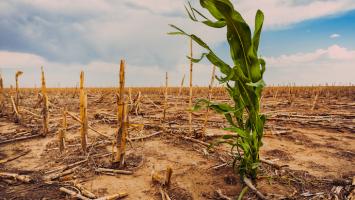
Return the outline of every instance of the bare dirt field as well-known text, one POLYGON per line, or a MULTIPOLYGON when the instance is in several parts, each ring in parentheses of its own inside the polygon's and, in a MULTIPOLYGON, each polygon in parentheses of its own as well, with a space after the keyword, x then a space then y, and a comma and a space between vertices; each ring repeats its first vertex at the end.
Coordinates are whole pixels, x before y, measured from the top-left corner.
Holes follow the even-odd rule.
MULTIPOLYGON (((118 174, 98 172, 97 168, 117 168, 111 164, 112 141, 97 132, 113 137, 117 127, 117 107, 114 89, 87 89, 89 122, 88 145, 87 153, 83 152, 80 143, 80 124, 69 116, 66 137, 66 145, 64 153, 59 151, 58 135, 61 125, 63 108, 79 117, 79 102, 78 91, 74 89, 49 89, 49 135, 42 137, 41 109, 38 105, 38 89, 24 89, 20 91, 20 120, 15 122, 9 95, 14 95, 12 91, 5 90, 5 105, 0 114, 0 172, 27 175, 31 179, 28 183, 19 179, 0 176, 0 199, 71 199, 68 195, 60 191, 61 186, 78 192, 78 183, 99 197, 125 192, 129 194, 123 199, 162 199, 160 187, 174 200, 205 199, 233 199, 240 194, 243 186, 238 174, 233 172, 229 146, 207 147, 227 132, 222 129, 228 125, 224 117, 210 111, 206 133, 203 132, 205 114, 204 110, 193 113, 193 132, 189 133, 187 105, 187 88, 179 98, 178 88, 169 88, 168 105, 165 122, 163 119, 163 105, 164 97, 162 88, 131 88, 131 102, 127 96, 127 101, 139 108, 131 110, 129 117, 130 126, 124 170, 132 171, 134 174, 118 174), (152 173, 164 175, 169 165, 173 171, 170 187, 162 187, 152 180, 152 173), (142 92, 141 101, 135 102, 138 91, 142 92)), ((266 161, 261 164, 258 178, 255 182, 256 188, 270 199, 354 199, 355 155, 355 87, 332 87, 280 87, 266 88, 262 100, 262 112, 268 115, 260 157, 266 161)), ((229 102, 228 97, 222 88, 214 88, 213 100, 229 102)), ((194 88, 194 99, 207 97, 207 88, 194 88)), ((254 192, 248 191, 243 199, 258 199, 254 192)))

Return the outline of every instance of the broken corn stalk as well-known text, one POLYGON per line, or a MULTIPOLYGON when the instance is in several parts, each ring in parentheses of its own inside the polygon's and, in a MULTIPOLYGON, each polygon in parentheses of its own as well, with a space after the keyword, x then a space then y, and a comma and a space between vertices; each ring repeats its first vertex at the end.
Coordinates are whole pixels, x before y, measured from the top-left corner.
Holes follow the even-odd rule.
POLYGON ((15 103, 17 111, 19 111, 19 85, 18 80, 19 76, 20 76, 24 73, 21 71, 17 71, 15 76, 16 84, 16 101, 15 103))
POLYGON ((118 111, 117 115, 118 121, 118 130, 115 135, 115 139, 113 143, 114 144, 113 149, 113 162, 115 163, 119 163, 120 166, 123 166, 126 147, 126 138, 128 134, 128 105, 124 102, 125 82, 125 64, 124 60, 121 60, 120 64, 119 81, 119 93, 117 102, 118 106, 118 111), (116 149, 116 152, 114 152, 114 149, 116 149))
POLYGON ((166 116, 167 105, 168 95, 168 74, 166 71, 165 84, 164 99, 164 103, 163 118, 163 122, 165 122, 166 116))
MULTIPOLYGON (((216 67, 214 64, 212 71, 211 81, 210 81, 208 93, 208 101, 211 101, 212 99, 212 92, 215 75, 215 71, 216 67)), ((210 110, 210 109, 208 105, 206 110, 205 117, 205 118, 203 130, 202 134, 205 135, 206 133, 209 112, 210 110)))
POLYGON ((48 114, 49 109, 49 105, 47 93, 46 86, 45 76, 44 71, 42 66, 41 69, 41 82, 42 88, 41 88, 43 108, 42 106, 43 127, 43 130, 42 135, 45 136, 47 135, 49 131, 48 132, 49 122, 49 112, 48 114))
POLYGON ((67 114, 66 107, 63 111, 62 128, 59 132, 59 147, 61 154, 64 151, 65 147, 65 138, 67 126, 66 112, 67 114))
POLYGON ((84 73, 85 72, 81 71, 80 76, 80 111, 81 129, 80 128, 81 136, 81 143, 82 149, 85 153, 87 149, 87 138, 88 128, 87 109, 87 95, 84 89, 84 73))

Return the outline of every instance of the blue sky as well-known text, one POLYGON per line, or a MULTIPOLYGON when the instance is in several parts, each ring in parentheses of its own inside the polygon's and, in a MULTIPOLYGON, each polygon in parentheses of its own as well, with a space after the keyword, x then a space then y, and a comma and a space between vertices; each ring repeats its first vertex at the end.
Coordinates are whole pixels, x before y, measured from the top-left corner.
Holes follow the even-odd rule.
MULTIPOLYGON (((159 86, 163 84, 165 72, 169 72, 171 85, 178 85, 183 74, 188 74, 188 62, 186 58, 189 41, 185 38, 165 35, 171 30, 168 24, 172 23, 184 28, 188 32, 195 33, 209 43, 221 57, 229 61, 229 50, 225 40, 225 29, 211 29, 200 24, 192 23, 187 17, 184 10, 185 0, 122 0, 118 1, 104 0, 64 0, 60 1, 42 0, 2 0, 0 4, 0 69, 6 85, 14 84, 14 74, 18 69, 24 72, 19 83, 24 86, 38 86, 40 82, 40 66, 44 66, 49 86, 75 86, 79 79, 80 70, 85 70, 87 86, 117 86, 119 59, 124 58, 127 64, 127 86, 159 86)), ((294 83, 298 85, 306 85, 330 83, 345 84, 354 83, 355 65, 355 0, 269 0, 265 1, 247 0, 232 0, 235 6, 252 26, 256 9, 264 10, 265 21, 260 50, 262 55, 267 61, 266 82, 270 85, 294 83)), ((194 66, 194 85, 208 85, 212 67, 207 61, 194 66)), ((200 54, 201 49, 194 47, 195 56, 200 54)), ((193 0, 192 4, 199 9, 198 0, 193 0)))
POLYGON ((303 52, 312 51, 318 48, 326 48, 336 43, 337 44, 350 49, 355 47, 355 10, 354 10, 343 13, 336 15, 326 16, 324 17, 301 22, 284 29, 278 30, 270 30, 265 32, 263 36, 262 52, 263 52, 265 56, 276 56, 282 54, 291 54, 299 52, 303 52), (339 37, 331 39, 330 36, 337 33, 339 37))

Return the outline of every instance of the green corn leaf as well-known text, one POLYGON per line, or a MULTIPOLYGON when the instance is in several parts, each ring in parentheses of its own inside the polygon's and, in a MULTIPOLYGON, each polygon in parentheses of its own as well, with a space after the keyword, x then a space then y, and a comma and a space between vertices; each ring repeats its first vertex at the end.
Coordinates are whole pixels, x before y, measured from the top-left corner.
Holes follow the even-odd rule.
POLYGON ((230 113, 234 111, 233 107, 225 103, 220 103, 212 102, 206 99, 198 99, 195 104, 192 110, 193 111, 197 111, 201 109, 201 108, 205 108, 208 107, 213 110, 219 113, 225 114, 230 113))
POLYGON ((191 11, 191 14, 189 10, 185 5, 185 9, 188 14, 189 18, 194 21, 197 21, 197 19, 195 15, 194 14, 194 10, 193 12, 192 7, 189 1, 188 4, 191 11))
POLYGON ((209 19, 196 9, 192 7, 191 6, 192 11, 197 13, 203 18, 206 20, 207 20, 211 21, 209 19))
POLYGON ((262 77, 265 71, 265 67, 266 63, 264 59, 260 58, 259 57, 259 62, 261 66, 261 75, 262 77))
POLYGON ((213 21, 215 22, 208 20, 204 20, 206 21, 202 21, 202 23, 210 27, 217 28, 222 28, 226 26, 226 22, 222 20, 217 21, 213 21))
POLYGON ((224 115, 226 119, 231 125, 236 126, 236 125, 233 119, 231 114, 229 113, 224 113, 224 115))
POLYGON ((208 53, 204 53, 202 54, 201 54, 200 58, 193 58, 189 56, 186 57, 191 60, 193 63, 197 63, 201 61, 207 54, 208 53))
POLYGON ((220 13, 220 12, 216 7, 216 1, 212 0, 200 0, 200 3, 202 7, 207 9, 214 18, 218 20, 224 19, 222 13, 220 13))
POLYGON ((250 82, 250 80, 243 71, 242 71, 240 66, 235 66, 234 65, 233 70, 237 72, 234 74, 238 77, 237 78, 244 82, 250 82))
POLYGON ((252 163, 252 164, 251 168, 254 169, 258 168, 260 165, 258 162, 256 163, 252 163))
POLYGON ((245 138, 246 136, 247 138, 246 132, 245 134, 244 130, 241 129, 236 127, 227 127, 229 128, 224 128, 224 130, 226 130, 231 131, 236 133, 240 136, 245 138))
POLYGON ((224 20, 220 20, 214 21, 210 20, 200 12, 194 8, 191 7, 192 12, 196 12, 198 14, 203 18, 206 20, 202 21, 201 22, 208 26, 215 28, 222 28, 227 25, 226 24, 224 20))
POLYGON ((230 48, 231 55, 235 65, 242 65, 244 73, 248 73, 250 62, 248 56, 248 51, 251 45, 251 32, 249 27, 246 23, 242 17, 239 12, 235 11, 231 3, 223 2, 216 1, 216 7, 218 11, 222 14, 227 24, 227 38, 230 48))
POLYGON ((224 139, 220 139, 212 143, 210 143, 210 146, 209 144, 208 149, 210 149, 214 147, 215 146, 222 144, 227 144, 233 146, 234 144, 233 140, 224 139))
MULTIPOLYGON (((204 57, 206 56, 209 61, 213 64, 218 67, 223 74, 229 74, 230 70, 231 72, 231 67, 218 57, 216 55, 205 42, 204 42, 198 37, 192 34, 188 34, 181 29, 177 27, 174 25, 169 25, 179 31, 179 34, 187 36, 194 40, 194 41, 202 47, 209 51, 209 52, 202 55, 202 57, 204 57)), ((172 32, 175 33, 177 32, 172 32)))
POLYGON ((217 80, 222 84, 227 82, 233 78, 234 76, 234 70, 231 70, 230 74, 227 76, 223 78, 221 78, 217 77, 217 80))
POLYGON ((258 50, 260 39, 260 37, 264 20, 264 15, 262 11, 258 10, 255 17, 255 27, 253 36, 252 41, 255 54, 258 50))
POLYGON ((184 35, 180 32, 169 32, 166 34, 173 35, 184 35))
POLYGON ((265 83, 263 79, 260 79, 260 80, 254 83, 250 82, 251 83, 246 83, 246 85, 258 88, 260 87, 264 87, 265 85, 265 83))
POLYGON ((188 2, 188 4, 194 19, 197 19, 195 15, 192 7, 190 2, 188 2))
POLYGON ((231 139, 238 136, 239 135, 224 135, 223 134, 222 139, 231 139))
POLYGON ((197 19, 193 17, 189 10, 188 10, 186 6, 185 5, 185 9, 188 14, 189 18, 194 21, 197 21, 197 19))

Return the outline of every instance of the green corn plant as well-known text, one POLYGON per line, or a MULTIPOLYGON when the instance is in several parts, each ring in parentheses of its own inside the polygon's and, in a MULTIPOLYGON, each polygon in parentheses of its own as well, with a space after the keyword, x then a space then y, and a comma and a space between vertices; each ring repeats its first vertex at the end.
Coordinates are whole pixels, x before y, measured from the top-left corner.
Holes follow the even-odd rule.
POLYGON ((263 76, 265 69, 265 61, 258 56, 258 49, 264 18, 262 11, 258 10, 255 17, 255 26, 253 35, 249 26, 242 17, 240 13, 234 9, 233 4, 228 0, 200 0, 200 5, 210 13, 214 19, 212 20, 208 18, 196 9, 192 7, 190 3, 185 8, 191 20, 202 23, 213 28, 222 28, 226 27, 227 41, 230 48, 230 54, 234 64, 229 65, 217 56, 209 46, 201 39, 193 34, 189 34, 176 26, 170 25, 176 30, 167 34, 176 35, 183 35, 189 37, 206 51, 200 58, 187 57, 196 63, 200 62, 203 58, 207 58, 212 64, 218 67, 222 75, 216 78, 224 85, 234 103, 230 104, 211 102, 205 99, 198 99, 194 107, 194 110, 204 107, 208 107, 225 116, 231 127, 225 128, 233 133, 224 136, 216 143, 225 143, 231 145, 231 151, 234 157, 233 164, 234 170, 240 174, 242 179, 245 177, 255 179, 257 175, 260 160, 259 157, 259 150, 262 145, 263 130, 266 119, 264 115, 260 114, 260 103, 262 90, 265 85, 263 80, 263 76), (239 165, 236 164, 239 160, 239 165))

